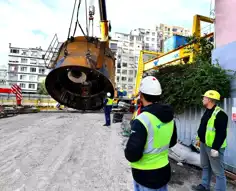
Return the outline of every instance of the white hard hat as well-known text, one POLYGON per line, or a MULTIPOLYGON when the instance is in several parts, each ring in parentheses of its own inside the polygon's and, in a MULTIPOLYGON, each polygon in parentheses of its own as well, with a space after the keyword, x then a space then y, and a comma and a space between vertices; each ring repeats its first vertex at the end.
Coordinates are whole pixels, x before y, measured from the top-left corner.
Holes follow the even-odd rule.
POLYGON ((143 79, 141 82, 140 88, 139 90, 140 92, 148 95, 152 95, 157 96, 162 94, 162 89, 160 84, 158 80, 153 76, 148 76, 144 78, 143 79))
POLYGON ((107 96, 110 97, 111 95, 110 91, 109 93, 108 91, 107 96))

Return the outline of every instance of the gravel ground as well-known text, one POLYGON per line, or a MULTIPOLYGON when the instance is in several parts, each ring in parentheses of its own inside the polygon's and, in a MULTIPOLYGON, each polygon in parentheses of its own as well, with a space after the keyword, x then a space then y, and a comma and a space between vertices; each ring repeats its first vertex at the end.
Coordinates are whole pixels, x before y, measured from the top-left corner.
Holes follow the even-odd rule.
MULTIPOLYGON (((103 114, 95 114, 59 113, 55 114, 51 113, 32 114, 20 115, 0 120, 0 191, 99 191, 132 191, 133 187, 131 173, 127 162, 124 157, 123 148, 127 138, 123 138, 120 134, 120 124, 113 124, 111 128, 103 127, 104 122, 104 118, 103 114)), ((188 191, 191 184, 199 181, 200 171, 187 166, 181 167, 172 162, 173 176, 172 180, 169 186, 169 191, 188 191)), ((229 188, 227 191, 236 190, 229 188)))
POLYGON ((102 126, 104 123, 104 118, 102 114, 42 114, 37 114, 21 115, 14 117, 0 120, 0 190, 3 191, 33 191, 37 190, 68 191, 91 191, 95 190, 100 191, 127 191, 132 189, 132 178, 121 147, 122 137, 118 135, 119 128, 120 124, 114 124, 112 130, 102 126))

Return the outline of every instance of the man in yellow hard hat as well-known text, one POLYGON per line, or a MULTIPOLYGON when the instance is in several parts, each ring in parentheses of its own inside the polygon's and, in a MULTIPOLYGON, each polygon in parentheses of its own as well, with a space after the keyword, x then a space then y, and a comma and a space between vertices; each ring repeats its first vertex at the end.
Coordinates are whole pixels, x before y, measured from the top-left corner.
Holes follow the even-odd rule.
POLYGON ((208 90, 203 96, 203 106, 207 109, 202 117, 200 125, 198 131, 198 135, 200 142, 200 153, 201 165, 203 170, 202 175, 202 179, 201 184, 196 186, 192 186, 192 189, 196 191, 210 191, 210 184, 212 172, 216 175, 216 182, 215 191, 226 191, 226 179, 224 171, 224 152, 227 145, 226 141, 227 133, 228 116, 220 107, 216 105, 216 102, 220 100, 220 95, 217 91, 213 90, 208 90))
POLYGON ((173 109, 168 105, 163 105, 158 103, 162 90, 160 83, 154 76, 147 76, 142 81, 140 87, 140 101, 142 105, 141 113, 135 118, 131 125, 131 133, 125 149, 125 157, 130 163, 132 169, 132 173, 134 181, 134 191, 168 191, 167 185, 171 177, 171 169, 168 158, 168 150, 176 144, 177 140, 177 131, 175 126, 173 109))

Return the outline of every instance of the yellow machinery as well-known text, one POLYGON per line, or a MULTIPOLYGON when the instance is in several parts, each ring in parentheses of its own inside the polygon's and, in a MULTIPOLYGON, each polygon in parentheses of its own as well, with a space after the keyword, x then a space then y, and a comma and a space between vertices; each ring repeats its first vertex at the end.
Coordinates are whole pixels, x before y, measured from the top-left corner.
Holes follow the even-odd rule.
MULTIPOLYGON (((196 44, 190 43, 183 46, 179 47, 176 49, 164 54, 160 53, 152 53, 157 55, 157 57, 146 62, 143 62, 143 54, 147 52, 148 53, 150 54, 150 52, 142 50, 140 53, 138 64, 138 69, 136 77, 136 81, 134 95, 137 96, 139 91, 139 87, 144 73, 145 72, 152 69, 157 69, 161 66, 168 64, 172 64, 177 62, 179 63, 183 62, 185 63, 190 62, 192 61, 194 56, 194 52, 192 52, 188 49, 193 45, 195 50, 198 50, 198 44, 196 44)), ((214 19, 199 15, 195 15, 193 19, 193 24, 192 33, 197 37, 201 37, 201 24, 200 26, 201 21, 207 22, 210 23, 214 23, 214 19)), ((205 36, 206 38, 211 37, 213 37, 213 33, 211 33, 205 36)))
MULTIPOLYGON (((99 0, 100 18, 101 38, 96 38, 89 35, 88 23, 86 28, 87 34, 86 34, 79 23, 78 16, 81 0, 79 1, 78 5, 76 25, 75 26, 74 33, 71 37, 70 34, 71 26, 76 5, 77 5, 77 1, 75 0, 69 31, 68 38, 65 42, 61 43, 58 40, 56 34, 52 41, 44 58, 46 62, 46 67, 52 69, 46 78, 45 84, 48 92, 57 102, 68 107, 81 110, 100 110, 103 106, 103 100, 107 92, 111 92, 112 98, 114 95, 115 61, 114 55, 109 48, 109 38, 108 33, 109 29, 109 25, 107 20, 105 0, 99 0), (80 28, 84 35, 85 36, 75 36, 75 32, 78 25, 80 28)), ((89 6, 89 19, 86 18, 86 21, 93 22, 93 17, 95 13, 95 6, 89 6)))

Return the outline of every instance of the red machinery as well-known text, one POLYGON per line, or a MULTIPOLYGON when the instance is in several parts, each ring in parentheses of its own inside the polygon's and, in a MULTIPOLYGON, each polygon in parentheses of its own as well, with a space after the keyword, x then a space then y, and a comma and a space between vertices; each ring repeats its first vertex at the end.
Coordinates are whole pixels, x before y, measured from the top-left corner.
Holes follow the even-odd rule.
POLYGON ((5 93, 10 94, 12 93, 16 95, 16 100, 17 106, 21 105, 22 97, 22 92, 20 86, 16 85, 18 84, 13 84, 11 88, 1 88, 0 86, 0 93, 5 93))

